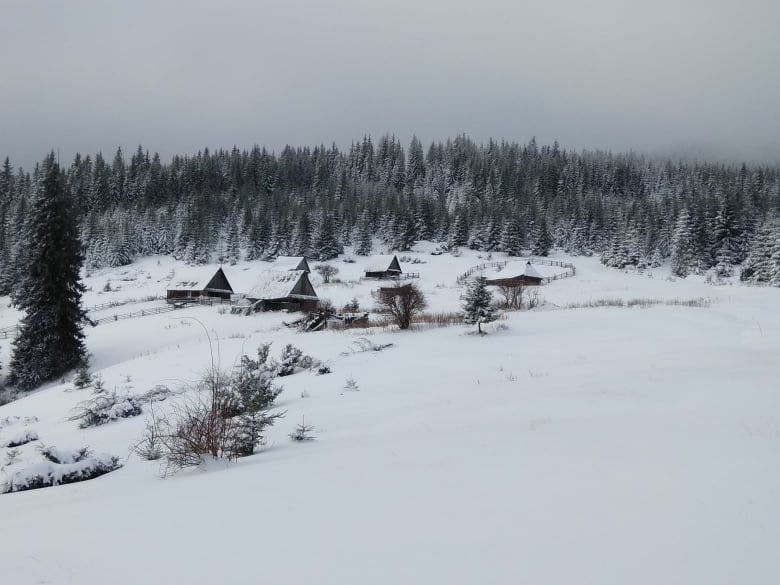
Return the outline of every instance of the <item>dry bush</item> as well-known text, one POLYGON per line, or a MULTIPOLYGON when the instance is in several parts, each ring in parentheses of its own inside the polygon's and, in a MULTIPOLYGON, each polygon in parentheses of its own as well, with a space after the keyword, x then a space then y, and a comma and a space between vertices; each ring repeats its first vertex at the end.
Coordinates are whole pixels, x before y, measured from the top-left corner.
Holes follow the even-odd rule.
POLYGON ((500 306, 501 308, 507 310, 520 310, 522 307, 522 302, 524 287, 521 285, 516 286, 500 285, 498 288, 499 294, 504 298, 500 306))
POLYGON ((571 309, 586 308, 611 307, 623 307, 625 302, 621 299, 607 298, 602 298, 600 299, 594 299, 583 302, 574 302, 563 305, 563 308, 571 309))
POLYGON ((709 307, 711 302, 710 299, 704 298, 689 299, 685 300, 677 299, 670 299, 666 300, 647 298, 635 298, 626 300, 611 298, 602 298, 583 302, 568 303, 562 307, 569 309, 587 308, 610 307, 635 307, 646 308, 657 305, 664 304, 674 306, 703 307, 709 307))
POLYGON ((378 312, 388 314, 401 330, 409 328, 415 316, 423 310, 427 304, 424 294, 415 283, 402 284, 396 281, 393 286, 380 288, 377 295, 378 312))
POLYGON ((133 450, 144 459, 163 459, 162 475, 168 475, 189 467, 199 466, 208 457, 232 459, 253 454, 256 446, 263 443, 263 432, 284 412, 268 413, 281 389, 272 384, 273 376, 263 367, 263 363, 243 357, 239 370, 233 376, 213 366, 205 372, 194 396, 187 396, 174 403, 167 413, 153 412, 144 435, 133 450))
POLYGON ((706 308, 711 305, 711 300, 707 298, 700 297, 700 298, 684 300, 678 299, 673 299, 667 300, 665 304, 675 306, 682 306, 691 307, 706 308))
POLYGON ((413 323, 416 325, 427 325, 437 327, 446 327, 456 325, 461 325, 463 322, 463 315, 459 312, 434 312, 432 313, 421 313, 415 316, 413 323))
MULTIPOLYGON (((459 312, 428 312, 415 315, 409 329, 423 329, 458 326, 463 324, 463 314, 459 312)), ((395 320, 387 316, 383 316, 370 322, 370 327, 385 328, 389 328, 397 324, 395 320)), ((506 319, 506 315, 501 315, 497 318, 500 320, 506 319)))

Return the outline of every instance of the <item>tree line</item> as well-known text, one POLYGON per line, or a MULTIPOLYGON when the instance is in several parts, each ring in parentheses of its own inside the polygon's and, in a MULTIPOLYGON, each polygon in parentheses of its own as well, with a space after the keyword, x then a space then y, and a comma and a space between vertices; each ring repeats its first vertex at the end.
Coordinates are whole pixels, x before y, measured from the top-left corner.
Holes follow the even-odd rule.
MULTIPOLYGON (((248 150, 204 150, 192 156, 175 156, 166 163, 140 146, 128 158, 119 148, 112 158, 77 155, 64 172, 65 185, 76 204, 86 269, 126 265, 139 256, 165 254, 193 263, 274 257, 280 254, 305 255, 327 261, 353 245, 356 254, 370 254, 376 235, 386 247, 402 251, 423 239, 490 252, 546 254, 553 247, 578 255, 600 254, 603 263, 618 268, 651 266, 669 259, 677 276, 708 271, 726 277, 740 264, 743 279, 780 285, 780 167, 708 162, 693 163, 651 158, 634 153, 572 152, 553 145, 491 141, 479 145, 464 134, 426 147, 415 137, 405 149, 395 137, 386 135, 375 141, 367 135, 343 151, 335 146, 285 147, 278 155, 258 146, 248 150)), ((40 164, 30 172, 14 168, 8 158, 0 170, 0 294, 9 294, 27 268, 21 243, 27 239, 26 219, 44 175, 40 164)))

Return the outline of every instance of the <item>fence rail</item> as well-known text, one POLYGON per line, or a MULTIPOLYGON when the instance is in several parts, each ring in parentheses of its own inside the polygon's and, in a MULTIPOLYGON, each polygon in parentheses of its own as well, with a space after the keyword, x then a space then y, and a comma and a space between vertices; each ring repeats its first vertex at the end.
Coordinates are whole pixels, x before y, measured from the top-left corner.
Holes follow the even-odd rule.
POLYGON ((90 320, 89 322, 93 327, 103 323, 112 322, 131 318, 140 317, 170 312, 182 308, 175 305, 167 305, 148 309, 144 309, 139 311, 123 314, 117 314, 105 317, 95 320, 90 320))
POLYGON ((13 337, 17 334, 19 329, 18 325, 14 325, 1 329, 0 330, 0 339, 8 339, 13 337))
POLYGON ((164 300, 164 297, 158 296, 150 296, 143 299, 132 299, 121 301, 116 301, 94 305, 83 309, 87 312, 95 312, 130 304, 135 304, 149 302, 153 301, 164 300))
MULTIPOLYGON (((528 259, 533 264, 538 264, 565 268, 566 272, 560 274, 542 278, 542 282, 547 283, 557 280, 574 276, 577 270, 573 264, 559 261, 550 260, 543 258, 532 257, 528 259)), ((501 261, 483 263, 473 267, 457 278, 457 284, 462 285, 470 277, 474 274, 482 271, 488 268, 503 268, 510 262, 514 262, 517 260, 507 260, 501 261)))
MULTIPOLYGON (((171 305, 165 305, 133 312, 121 314, 116 314, 96 319, 91 319, 87 316, 87 322, 94 327, 100 324, 122 320, 130 318, 141 317, 157 314, 166 313, 181 308, 181 306, 171 305)), ((106 303, 90 307, 85 311, 98 311, 134 303, 149 301, 131 301, 112 303, 106 303)), ((18 333, 20 328, 18 322, 17 324, 0 329, 0 339, 9 339, 15 337, 18 333)), ((158 297, 152 300, 158 300, 161 298, 158 297)))

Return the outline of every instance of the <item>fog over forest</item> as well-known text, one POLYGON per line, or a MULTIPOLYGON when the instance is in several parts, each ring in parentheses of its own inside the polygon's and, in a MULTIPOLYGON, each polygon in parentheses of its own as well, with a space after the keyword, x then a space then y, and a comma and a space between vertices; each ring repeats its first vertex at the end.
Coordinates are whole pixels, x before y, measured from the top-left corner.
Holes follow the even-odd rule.
POLYGON ((4 60, 0 98, 0 156, 28 170, 53 148, 67 162, 78 152, 112 156, 118 146, 130 153, 140 144, 160 153, 163 161, 203 149, 250 149, 257 144, 279 154, 285 146, 336 145, 345 151, 356 137, 394 134, 405 146, 415 134, 425 145, 464 133, 477 141, 502 140, 551 144, 556 140, 568 149, 628 151, 687 158, 776 164, 780 159, 780 77, 774 74, 780 55, 776 25, 780 18, 780 4, 771 0, 700 0, 668 1, 606 0, 594 3, 565 0, 556 3, 492 0, 482 2, 401 0, 383 4, 354 0, 270 2, 141 0, 122 4, 108 3, 10 0, 4 3, 0 29, 0 52, 10 57, 4 60))

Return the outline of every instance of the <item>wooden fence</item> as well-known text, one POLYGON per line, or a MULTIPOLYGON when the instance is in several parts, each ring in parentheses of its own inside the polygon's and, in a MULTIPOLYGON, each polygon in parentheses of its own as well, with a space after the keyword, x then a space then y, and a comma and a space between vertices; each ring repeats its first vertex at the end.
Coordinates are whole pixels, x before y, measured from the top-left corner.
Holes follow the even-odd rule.
POLYGON ((179 309, 181 307, 174 305, 167 305, 158 307, 123 314, 116 314, 95 320, 89 320, 89 322, 93 327, 103 323, 112 322, 132 318, 141 317, 165 313, 179 309))
MULTIPOLYGON (((173 305, 167 305, 121 314, 116 314, 96 319, 87 318, 87 322, 94 327, 100 324, 133 318, 165 313, 182 308, 181 306, 173 305)), ((9 339, 15 337, 19 331, 19 325, 16 324, 5 328, 0 329, 0 339, 9 339)), ((88 310, 96 311, 141 301, 132 301, 121 303, 108 303, 91 307, 88 310)))
POLYGON ((143 299, 130 299, 122 301, 116 301, 94 305, 95 306, 85 307, 84 309, 87 313, 100 311, 130 304, 134 304, 143 303, 165 299, 164 297, 156 296, 150 296, 143 299))
POLYGON ((13 337, 17 334, 19 329, 18 324, 17 324, 1 329, 0 330, 0 339, 8 339, 13 337))
MULTIPOLYGON (((552 281, 574 276, 577 273, 574 264, 540 258, 529 258, 532 264, 538 264, 565 268, 566 272, 552 276, 542 278, 542 283, 548 283, 552 281)), ((506 260, 504 261, 488 262, 473 267, 457 278, 457 284, 460 285, 464 284, 466 280, 474 274, 485 270, 489 268, 503 268, 510 262, 515 262, 518 260, 506 260)))

